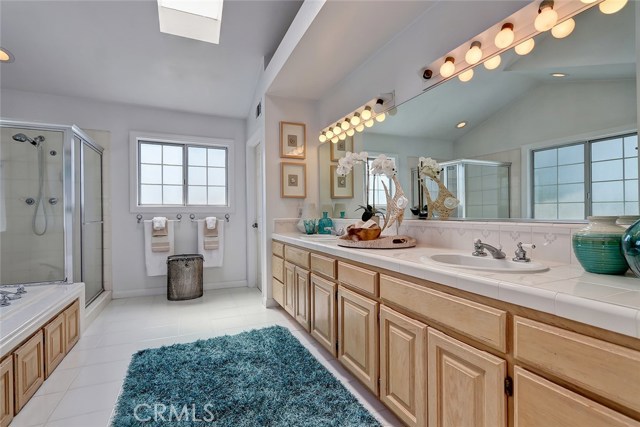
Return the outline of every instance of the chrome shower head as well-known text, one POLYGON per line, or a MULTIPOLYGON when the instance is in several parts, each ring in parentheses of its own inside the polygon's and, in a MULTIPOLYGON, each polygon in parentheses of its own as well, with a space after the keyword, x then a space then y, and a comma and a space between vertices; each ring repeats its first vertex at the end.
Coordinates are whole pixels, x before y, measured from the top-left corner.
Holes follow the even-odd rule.
POLYGON ((28 142, 34 146, 38 147, 45 139, 45 137, 41 135, 36 137, 35 139, 32 139, 22 133, 19 133, 12 136, 13 139, 18 142, 28 142))

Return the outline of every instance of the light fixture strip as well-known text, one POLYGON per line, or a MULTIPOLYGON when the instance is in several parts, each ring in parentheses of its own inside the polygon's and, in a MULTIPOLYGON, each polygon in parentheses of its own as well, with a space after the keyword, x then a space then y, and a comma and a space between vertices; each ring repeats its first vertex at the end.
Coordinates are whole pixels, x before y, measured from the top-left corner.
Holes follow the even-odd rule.
POLYGON ((344 140, 348 136, 352 136, 357 132, 362 132, 365 128, 369 128, 376 123, 384 121, 389 111, 395 108, 395 94, 392 92, 372 99, 362 106, 321 130, 318 135, 319 143, 330 142, 336 143, 340 140, 344 140), (376 113, 374 107, 377 103, 383 106, 382 110, 378 106, 379 112, 376 113), (357 120, 352 120, 355 116, 357 120))
MULTIPOLYGON (((427 79, 423 78, 426 86, 424 90, 433 88, 447 80, 455 78, 471 69, 484 63, 510 49, 539 34, 534 25, 542 1, 537 1, 529 4, 485 31, 469 40, 450 52, 437 59, 420 71, 420 76, 426 75, 429 69, 432 73, 431 78, 427 79), (513 24, 514 39, 509 45, 503 48, 496 47, 494 39, 504 24, 513 24), (467 63, 465 58, 472 44, 480 43, 482 51, 482 59, 473 65, 467 63), (448 56, 454 58, 455 64, 455 70, 453 74, 444 78, 439 71, 448 56)), ((558 15, 557 23, 561 23, 588 9, 598 5, 607 0, 597 0, 590 3, 584 3, 580 1, 555 1, 554 8, 558 15)))

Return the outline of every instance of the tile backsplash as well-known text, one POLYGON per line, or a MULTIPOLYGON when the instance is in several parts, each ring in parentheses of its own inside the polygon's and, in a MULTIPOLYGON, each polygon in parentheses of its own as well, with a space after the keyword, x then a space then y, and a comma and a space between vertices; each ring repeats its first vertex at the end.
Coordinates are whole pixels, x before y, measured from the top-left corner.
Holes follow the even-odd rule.
MULTIPOLYGON (((405 220, 399 230, 399 234, 408 235, 417 239, 419 245, 424 246, 473 251, 473 241, 478 238, 491 245, 501 245, 503 250, 508 256, 512 256, 518 242, 535 244, 536 248, 528 252, 532 259, 537 260, 558 262, 568 264, 579 264, 572 251, 571 238, 572 234, 584 227, 586 223, 536 223, 464 221, 416 220, 405 220)), ((274 225, 274 233, 298 232, 295 225, 300 219, 276 219, 274 225)), ((350 219, 334 219, 334 225, 337 229, 345 227, 356 220, 350 219)), ((395 233, 395 226, 393 226, 389 233, 395 233)))

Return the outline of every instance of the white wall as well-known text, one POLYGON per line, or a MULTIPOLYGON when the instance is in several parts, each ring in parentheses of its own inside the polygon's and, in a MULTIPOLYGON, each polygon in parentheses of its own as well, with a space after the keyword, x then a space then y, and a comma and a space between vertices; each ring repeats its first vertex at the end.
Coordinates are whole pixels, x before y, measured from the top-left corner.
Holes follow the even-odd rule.
MULTIPOLYGON (((1 93, 0 113, 3 118, 46 123, 75 124, 82 128, 110 131, 111 137, 111 206, 104 207, 111 212, 113 224, 112 241, 112 273, 114 297, 159 294, 166 292, 166 276, 146 277, 144 261, 142 224, 137 224, 135 214, 129 213, 129 132, 133 130, 230 139, 235 140, 235 176, 228 181, 234 186, 236 206, 225 232, 226 236, 225 259, 224 268, 205 269, 204 282, 208 288, 239 286, 246 286, 246 232, 247 228, 245 188, 245 120, 234 119, 99 102, 83 99, 3 89, 1 93)), ((196 227, 188 220, 189 208, 175 210, 183 214, 183 222, 176 225, 176 253, 188 253, 196 250, 196 227)))

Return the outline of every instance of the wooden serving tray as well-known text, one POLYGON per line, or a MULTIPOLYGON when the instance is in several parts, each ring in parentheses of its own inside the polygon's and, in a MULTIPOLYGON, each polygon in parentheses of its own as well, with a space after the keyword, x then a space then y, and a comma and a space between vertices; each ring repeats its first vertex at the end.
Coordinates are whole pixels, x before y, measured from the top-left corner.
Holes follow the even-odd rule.
POLYGON ((384 236, 377 239, 365 241, 355 241, 342 238, 338 239, 338 246, 351 248, 372 249, 395 249, 415 247, 417 243, 416 239, 406 236, 397 235, 395 236, 384 236))

